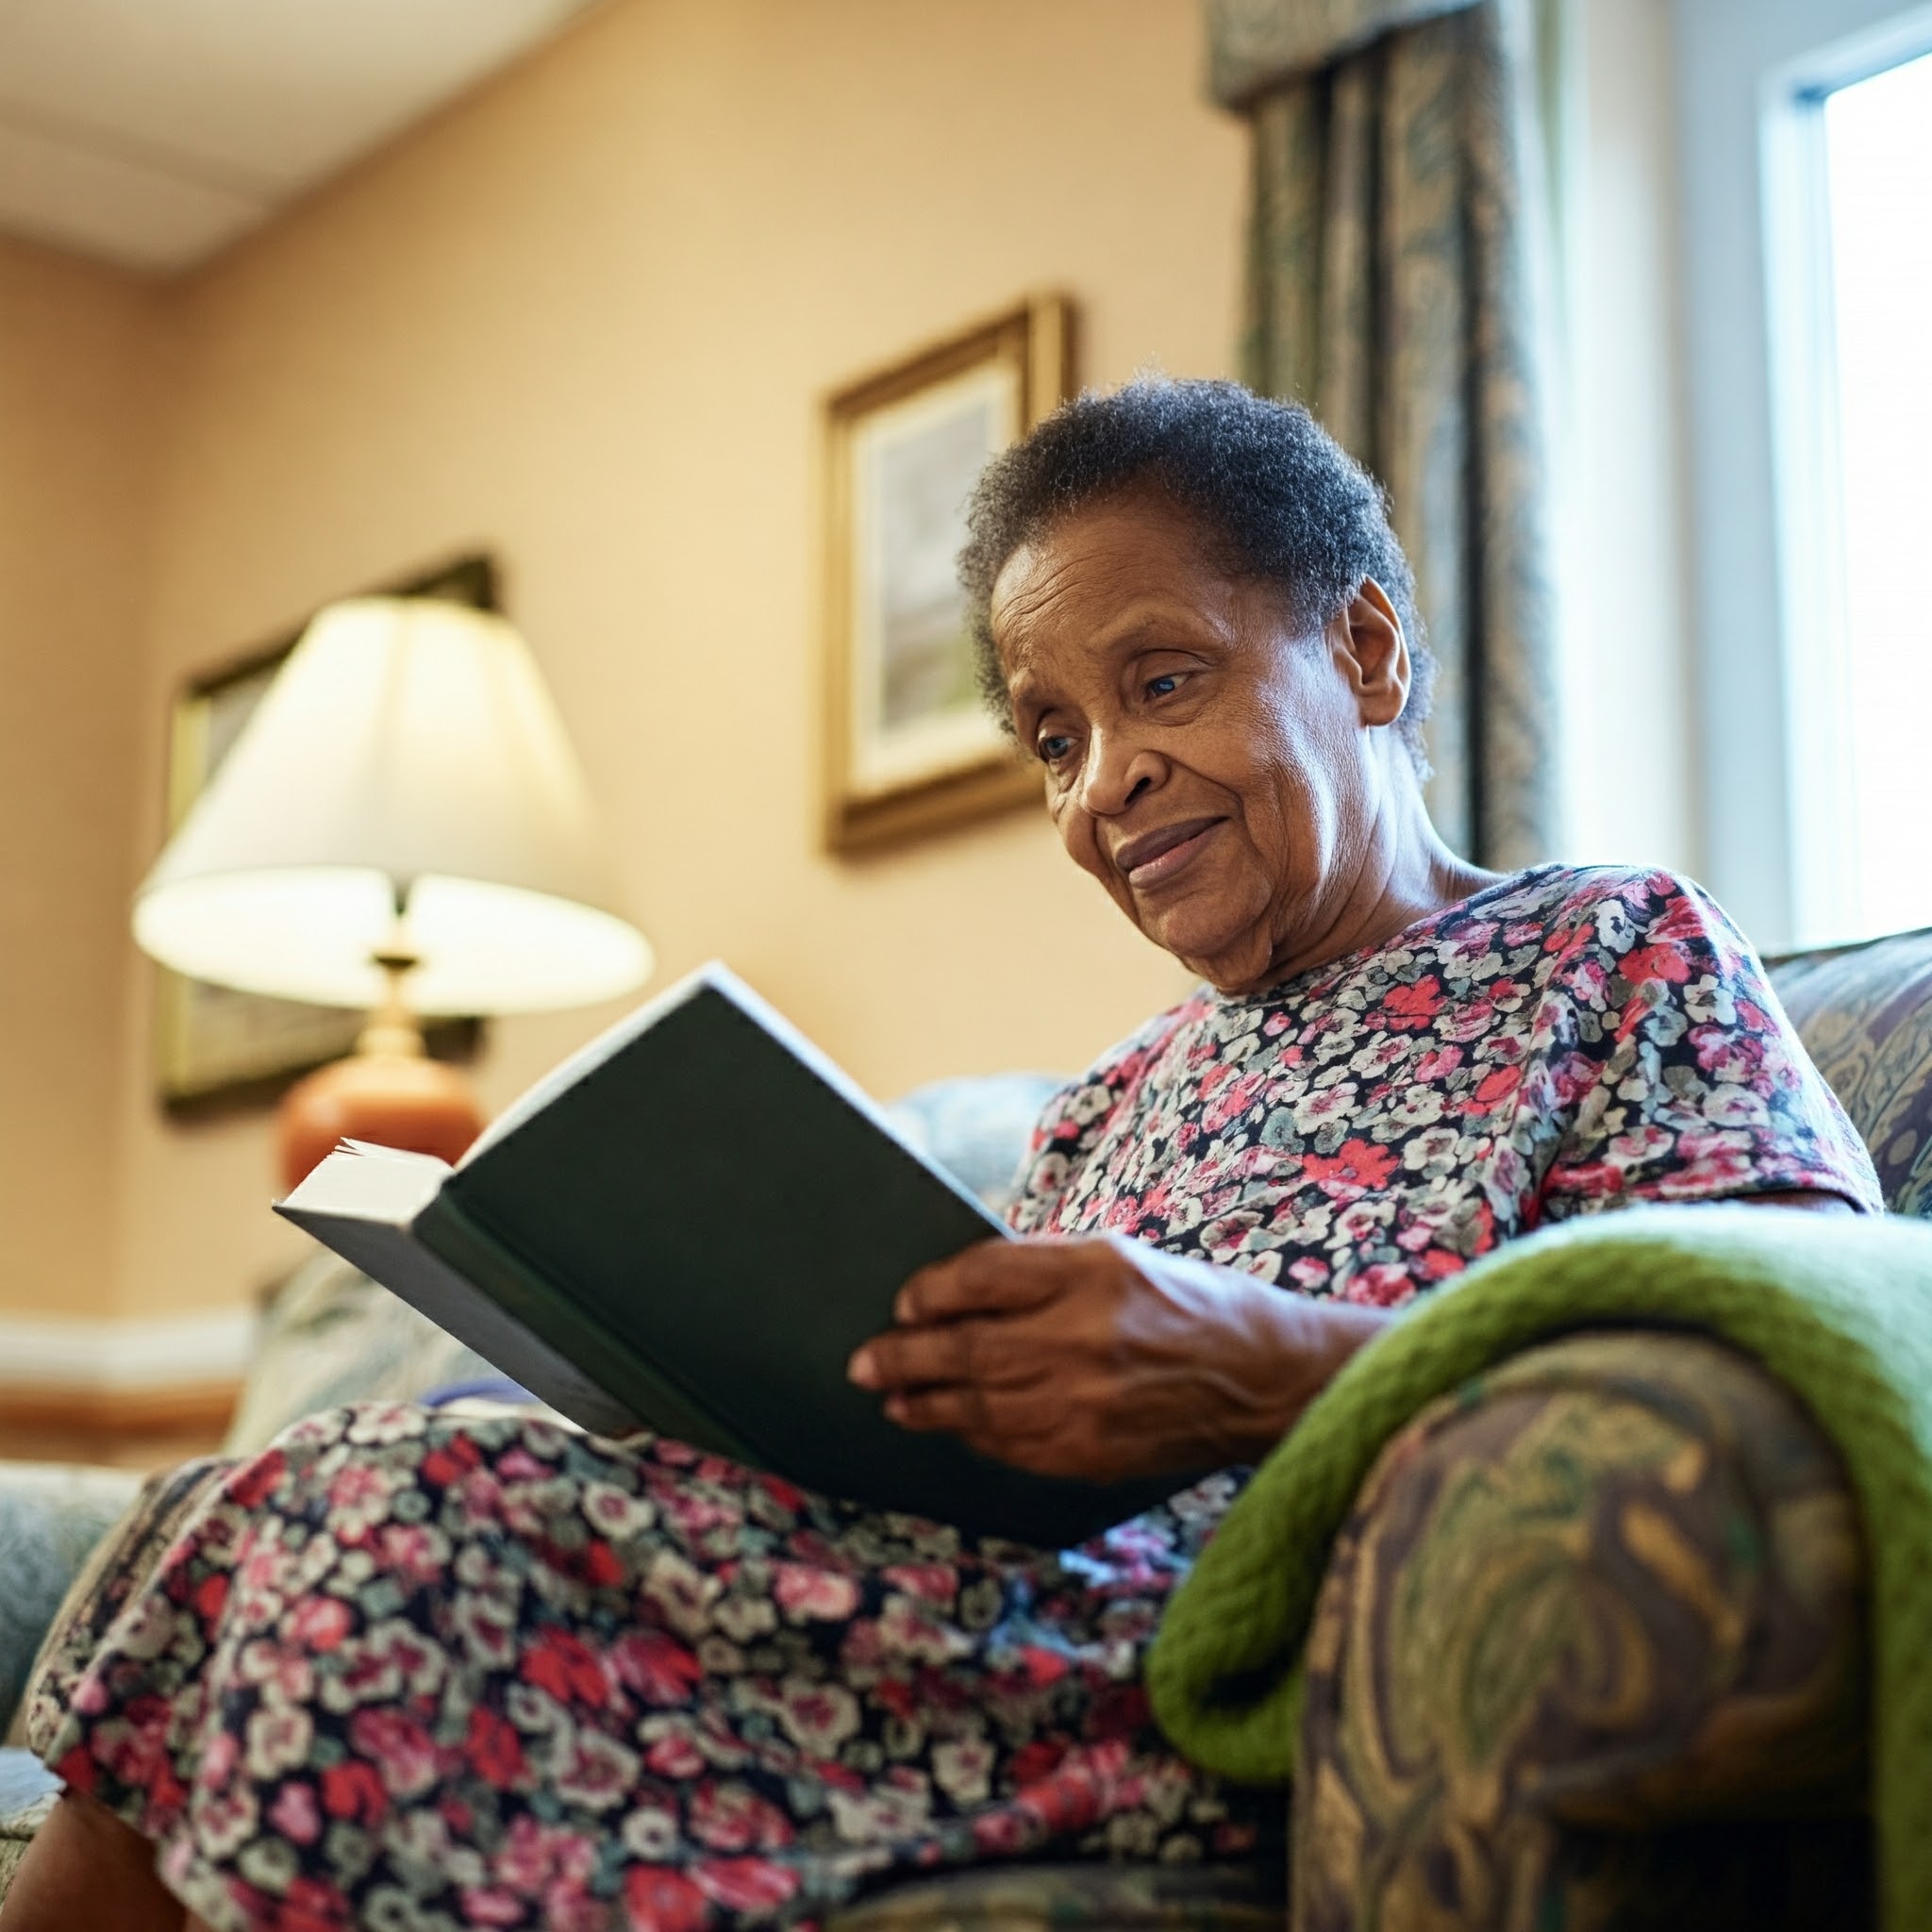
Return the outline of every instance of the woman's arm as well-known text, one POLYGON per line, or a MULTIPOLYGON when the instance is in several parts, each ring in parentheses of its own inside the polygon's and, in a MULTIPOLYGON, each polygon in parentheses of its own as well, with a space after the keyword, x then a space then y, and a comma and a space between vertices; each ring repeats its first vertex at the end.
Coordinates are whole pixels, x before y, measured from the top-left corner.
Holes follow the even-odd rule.
POLYGON ((1122 1238, 988 1241, 911 1276, 894 1307, 899 1325, 858 1349, 848 1371, 856 1384, 885 1393, 887 1413, 908 1429, 953 1432, 980 1453, 1040 1473, 1100 1480, 1195 1472, 1257 1459, 1273 1447, 1353 1353, 1393 1318, 1387 1310, 1309 1299, 1233 1270, 1174 1257, 1122 1238))

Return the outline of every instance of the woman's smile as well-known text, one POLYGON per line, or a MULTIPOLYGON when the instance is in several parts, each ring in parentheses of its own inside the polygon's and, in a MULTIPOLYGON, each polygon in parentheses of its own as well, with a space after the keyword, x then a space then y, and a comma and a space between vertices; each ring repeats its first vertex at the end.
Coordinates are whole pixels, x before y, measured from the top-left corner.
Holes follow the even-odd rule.
POLYGON ((1132 888, 1141 891, 1167 883, 1185 870, 1208 843, 1225 820, 1219 817, 1192 819, 1153 830, 1128 841, 1114 854, 1114 862, 1132 888))
POLYGON ((1230 573, 1209 532, 1155 491, 1144 490, 1086 506, 1045 525, 1007 556, 991 588, 987 620, 1018 736, 1043 763, 1048 808, 1067 850, 1146 936, 1224 991, 1251 991, 1400 928, 1465 880, 1426 823, 1414 759, 1397 730, 1409 689, 1409 660, 1401 623, 1381 585, 1367 578, 1335 617, 1307 617, 1272 581, 1230 573))

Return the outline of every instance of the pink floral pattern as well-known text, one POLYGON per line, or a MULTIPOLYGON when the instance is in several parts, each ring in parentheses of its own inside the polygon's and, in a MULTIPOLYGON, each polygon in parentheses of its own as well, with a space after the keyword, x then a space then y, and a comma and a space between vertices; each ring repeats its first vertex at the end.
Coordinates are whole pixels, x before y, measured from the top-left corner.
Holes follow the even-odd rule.
POLYGON ((1036 1133, 1011 1221, 1024 1232, 1068 1235, 1111 1230, 1317 1294, 1398 1307, 1497 1244, 1550 1221, 1642 1201, 1691 1201, 1779 1191, 1833 1192, 1872 1212, 1883 1205, 1868 1153, 1783 1015, 1748 944, 1699 889, 1664 873, 1547 867, 1511 877, 1374 947, 1247 999, 1203 991, 1150 1024, 1053 1101, 1036 1133))
POLYGON ((1138 1859, 1228 1858, 1279 1848, 1279 1794, 1231 1794, 1173 1756, 1149 1720, 1139 1667, 1166 1597, 1239 1488, 1231 1472, 1074 1551, 1057 1556, 840 1505, 664 1439, 607 1442, 529 1417, 462 1423, 414 1407, 372 1405, 318 1413, 232 1469, 155 1570, 111 1577, 41 1687, 29 1728, 54 1769, 158 1841, 164 1879, 215 1928, 340 1932, 353 1926, 580 1932, 812 1923, 869 1880, 1052 1850, 1138 1859))
MULTIPOLYGON (((1074 1551, 1051 1555, 835 1503, 661 1438, 610 1443, 524 1416, 461 1424, 412 1407, 370 1405, 317 1414, 230 1470, 159 1562, 110 1574, 42 1682, 29 1728, 54 1768, 156 1840, 168 1884, 214 1927, 275 1931, 686 1928, 808 1923, 887 1876, 1034 1854, 1187 1861, 1279 1853, 1280 1794, 1226 1789, 1173 1756, 1149 1720, 1140 1669, 1163 1606, 1241 1483, 1230 1470, 1074 1551)), ((1197 994, 1057 1098, 1037 1136, 1014 1221, 1024 1230, 1117 1229, 1316 1292, 1398 1303, 1539 1220, 1634 1200, 1817 1187, 1876 1205, 1864 1152, 1791 1037, 1744 945, 1696 891, 1662 875, 1541 871, 1504 883, 1368 952, 1249 1001, 1197 994)))

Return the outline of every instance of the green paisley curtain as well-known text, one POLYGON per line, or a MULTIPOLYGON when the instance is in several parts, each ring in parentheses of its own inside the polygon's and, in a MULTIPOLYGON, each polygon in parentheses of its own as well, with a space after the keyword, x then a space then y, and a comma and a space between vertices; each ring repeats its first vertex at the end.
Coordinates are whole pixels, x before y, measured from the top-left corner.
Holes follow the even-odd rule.
POLYGON ((1251 123, 1253 169, 1242 375, 1259 391, 1302 399, 1389 490, 1395 527, 1415 568, 1421 610, 1440 664, 1430 739, 1430 808, 1446 839, 1479 862, 1507 871, 1549 857, 1556 841, 1557 682, 1542 343, 1544 201, 1537 0, 1207 0, 1212 91, 1251 123))

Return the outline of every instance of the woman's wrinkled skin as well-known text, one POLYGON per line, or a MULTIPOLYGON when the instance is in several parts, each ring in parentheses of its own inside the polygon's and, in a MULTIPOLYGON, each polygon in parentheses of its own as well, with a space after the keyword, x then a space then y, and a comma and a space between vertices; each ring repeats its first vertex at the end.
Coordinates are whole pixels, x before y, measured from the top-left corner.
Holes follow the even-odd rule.
POLYGON ((1215 565, 1204 535, 1152 498, 1131 498, 1068 519, 1010 558, 995 586, 991 618, 1020 741, 1045 767, 1049 809, 1071 858, 1097 879, 1142 932, 1225 993, 1251 992, 1390 938, 1416 920, 1466 898, 1494 877, 1455 858, 1429 823, 1414 761, 1395 726, 1409 694, 1410 654, 1390 598, 1371 578, 1345 610, 1323 625, 1298 625, 1274 586, 1231 578, 1215 565))

